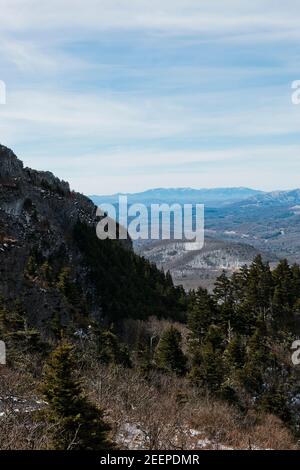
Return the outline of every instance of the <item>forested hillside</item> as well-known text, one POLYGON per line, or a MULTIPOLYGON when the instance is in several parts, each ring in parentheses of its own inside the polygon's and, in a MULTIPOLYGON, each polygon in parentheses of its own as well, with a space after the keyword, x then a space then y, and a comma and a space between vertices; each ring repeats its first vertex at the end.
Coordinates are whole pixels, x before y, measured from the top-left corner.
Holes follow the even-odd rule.
POLYGON ((202 288, 186 293, 182 287, 174 287, 172 277, 132 251, 130 241, 99 240, 96 235, 96 208, 87 198, 70 190, 68 184, 60 181, 51 174, 26 169, 10 150, 0 147, 0 338, 6 344, 7 364, 0 367, 0 449, 76 449, 127 448, 165 449, 224 448, 296 448, 299 435, 300 399, 298 388, 298 370, 291 360, 291 347, 299 332, 300 296, 300 266, 281 261, 274 270, 258 255, 249 267, 244 266, 230 277, 223 273, 217 280, 212 293, 202 288))
POLYGON ((267 264, 258 256, 250 266, 243 268, 229 278, 224 274, 218 278, 212 296, 202 289, 192 294, 191 306, 188 316, 188 326, 191 332, 190 338, 191 364, 190 376, 192 381, 244 409, 252 402, 258 409, 274 413, 292 426, 296 432, 299 424, 299 413, 297 377, 300 373, 291 361, 291 349, 292 343, 299 333, 299 317, 300 269, 298 265, 289 266, 286 261, 281 261, 272 272, 267 264))
POLYGON ((96 235, 96 226, 99 220, 96 216, 96 206, 85 196, 70 190, 68 183, 61 181, 50 173, 23 168, 22 162, 8 149, 1 145, 0 150, 0 292, 11 307, 18 300, 26 313, 28 323, 32 326, 38 326, 48 332, 53 321, 66 325, 72 320, 79 322, 90 317, 106 322, 128 317, 145 318, 150 315, 180 319, 184 318, 186 307, 182 287, 175 288, 170 275, 166 275, 152 264, 133 253, 130 239, 119 241, 100 241, 96 235))
MULTIPOLYGON (((0 312, 1 336, 8 346, 8 365, 2 369, 1 382, 2 396, 7 398, 0 401, 2 416, 0 426, 8 431, 9 439, 18 436, 10 446, 27 449, 29 439, 33 448, 105 448, 112 446, 123 448, 176 449, 178 445, 189 448, 296 448, 299 431, 300 405, 298 386, 299 371, 291 361, 291 344, 298 334, 300 266, 290 266, 283 260, 273 272, 258 256, 252 264, 229 278, 224 274, 217 280, 213 295, 201 288, 186 295, 187 319, 175 323, 171 320, 123 318, 109 326, 93 320, 81 322, 80 327, 72 321, 64 327, 54 323, 52 332, 48 334, 27 326, 26 313, 19 304, 9 309, 2 300, 0 312), (81 433, 77 440, 73 439, 80 410, 81 433), (75 396, 71 408, 65 397, 75 396), (97 426, 92 428, 91 419, 97 426), (18 400, 18 408, 13 404, 18 400)), ((8 448, 7 439, 2 433, 1 448, 8 448)))

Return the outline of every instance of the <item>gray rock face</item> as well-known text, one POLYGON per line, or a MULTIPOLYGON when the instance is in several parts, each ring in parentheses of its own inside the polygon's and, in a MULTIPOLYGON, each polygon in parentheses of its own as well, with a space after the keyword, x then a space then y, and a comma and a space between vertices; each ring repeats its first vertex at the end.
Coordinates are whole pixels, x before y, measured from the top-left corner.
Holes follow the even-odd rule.
POLYGON ((1 145, 0 146, 0 180, 12 179, 21 177, 23 173, 23 165, 22 163, 11 150, 1 145))
POLYGON ((50 172, 45 172, 33 170, 29 168, 23 168, 23 164, 10 149, 0 145, 0 209, 8 214, 24 218, 28 211, 26 208, 31 207, 31 212, 34 207, 43 218, 55 223, 64 227, 66 223, 73 225, 78 219, 89 224, 95 222, 95 213, 96 209, 93 203, 87 198, 79 193, 71 192, 68 183, 60 180, 50 172))
POLYGON ((33 170, 29 168, 25 168, 25 172, 28 179, 34 186, 39 186, 61 194, 66 196, 70 192, 70 188, 68 183, 60 180, 56 177, 50 172, 46 172, 33 170))
MULTIPOLYGON (((74 285, 80 285, 83 292, 89 295, 88 315, 101 316, 100 302, 95 294, 92 280, 73 237, 73 227, 79 221, 93 227, 98 221, 96 217, 96 206, 87 197, 70 190, 68 183, 61 181, 49 172, 41 172, 23 167, 22 163, 10 149, 0 145, 0 294, 12 305, 17 299, 21 301, 27 313, 29 322, 41 328, 49 328, 53 315, 57 315, 61 322, 68 322, 74 313, 74 306, 70 305, 58 287, 60 273, 66 267, 69 271, 69 281, 74 285), (47 269, 47 262, 51 267, 51 275, 42 273, 47 269), (34 263, 34 270, 28 268, 34 263)), ((82 293, 83 305, 85 301, 82 293)))

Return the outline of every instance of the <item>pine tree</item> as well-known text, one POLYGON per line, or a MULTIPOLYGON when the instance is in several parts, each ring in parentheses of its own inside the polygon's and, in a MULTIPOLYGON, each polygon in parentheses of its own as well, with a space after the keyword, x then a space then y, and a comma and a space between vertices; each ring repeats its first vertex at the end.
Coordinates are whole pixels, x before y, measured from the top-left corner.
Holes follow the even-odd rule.
POLYGON ((7 311, 4 302, 3 298, 0 294, 0 330, 1 340, 3 340, 5 332, 6 332, 6 323, 7 311))
POLYGON ((181 333, 175 328, 172 326, 166 330, 165 330, 161 337, 155 352, 155 361, 158 367, 167 371, 174 372, 180 375, 185 372, 186 362, 186 358, 183 353, 180 346, 181 340, 181 333))
POLYGON ((237 272, 233 273, 231 280, 235 302, 241 302, 243 301, 245 297, 248 284, 249 273, 249 269, 247 265, 243 265, 237 272))
POLYGON ((40 269, 42 279, 48 283, 50 283, 52 279, 52 270, 51 268, 48 260, 46 260, 42 265, 40 269))
POLYGON ((220 350, 214 348, 213 344, 209 341, 206 341, 194 351, 193 364, 189 377, 194 384, 201 386, 214 393, 218 394, 221 388, 221 385, 223 381, 223 373, 222 354, 220 350))
POLYGON ((50 327, 51 331, 55 337, 58 340, 62 338, 62 332, 64 328, 63 327, 61 319, 61 315, 59 311, 55 311, 52 316, 50 323, 50 327))
POLYGON ((73 300, 73 297, 76 297, 76 292, 75 285, 72 279, 72 277, 71 268, 67 267, 64 267, 59 274, 58 279, 57 286, 60 291, 71 301, 73 300))
POLYGON ((27 265, 25 269, 25 274, 29 276, 32 276, 36 275, 37 269, 37 265, 36 260, 34 256, 30 256, 28 259, 27 265))
POLYGON ((275 325, 286 323, 292 313, 292 309, 295 301, 293 286, 293 273, 287 261, 288 260, 282 260, 272 272, 273 279, 275 286, 272 302, 273 315, 275 321, 275 325))
POLYGON ((63 340, 52 354, 47 364, 44 369, 43 380, 41 388, 49 405, 45 412, 47 419, 55 425, 52 435, 52 448, 59 450, 66 450, 70 449, 79 450, 100 450, 110 448, 111 444, 108 438, 109 427, 103 420, 103 412, 97 407, 86 399, 83 393, 81 382, 75 378, 74 373, 76 366, 73 346, 63 340))
POLYGON ((213 292, 214 298, 217 302, 219 311, 218 316, 219 321, 223 326, 228 325, 229 321, 235 327, 235 318, 236 314, 235 301, 233 293, 233 285, 231 281, 227 276, 225 271, 223 271, 222 275, 218 277, 215 283, 215 287, 213 292))
POLYGON ((191 330, 190 345, 192 348, 193 343, 197 346, 201 341, 205 335, 208 329, 211 324, 215 320, 216 314, 216 308, 215 304, 213 300, 209 294, 206 289, 199 288, 193 298, 190 308, 188 312, 188 328, 191 330))
POLYGON ((271 357, 268 345, 268 337, 265 323, 261 320, 259 320, 258 325, 253 334, 250 338, 247 345, 247 358, 243 370, 244 383, 247 389, 255 393, 259 393, 262 391, 263 383, 263 375, 264 371, 270 364, 271 357))
POLYGON ((249 303, 253 307, 253 311, 258 315, 265 315, 267 311, 270 307, 270 302, 272 297, 273 291, 273 287, 272 276, 270 268, 268 263, 265 264, 262 259, 261 255, 258 255, 254 260, 250 267, 248 277, 247 287, 246 292, 246 298, 249 303))
POLYGON ((216 279, 215 284, 214 291, 214 296, 217 301, 222 304, 226 304, 227 303, 232 304, 233 302, 233 292, 231 280, 228 278, 225 271, 223 271, 221 275, 216 279))
POLYGON ((125 367, 131 367, 131 363, 130 356, 128 348, 125 344, 121 343, 119 339, 116 334, 109 330, 99 332, 99 345, 98 343, 99 351, 100 361, 107 364, 122 365, 125 367))
POLYGON ((35 329, 28 326, 27 317, 26 312, 22 304, 19 300, 16 300, 14 306, 10 308, 6 308, 4 303, 0 301, 0 326, 1 338, 9 344, 11 352, 10 357, 16 359, 18 350, 24 352, 28 350, 32 352, 37 351, 45 351, 46 344, 41 339, 40 333, 35 329))
POLYGON ((246 353, 244 345, 241 340, 240 336, 236 335, 229 343, 224 353, 223 358, 224 364, 227 369, 229 373, 233 370, 241 369, 244 365, 246 357, 246 353))
POLYGON ((291 288, 292 292, 294 301, 295 304, 300 297, 300 267, 298 264, 294 264, 291 266, 292 284, 291 288))

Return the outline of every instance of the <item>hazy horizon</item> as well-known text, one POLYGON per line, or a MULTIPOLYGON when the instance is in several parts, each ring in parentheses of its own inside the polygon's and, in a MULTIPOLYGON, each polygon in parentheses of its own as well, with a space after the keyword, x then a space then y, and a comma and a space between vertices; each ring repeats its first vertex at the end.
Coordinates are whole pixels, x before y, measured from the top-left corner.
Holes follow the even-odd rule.
POLYGON ((100 196, 110 196, 127 195, 140 194, 149 192, 154 191, 165 191, 172 190, 176 191, 185 190, 199 191, 220 190, 227 190, 246 189, 255 191, 266 192, 276 192, 287 191, 300 190, 300 183, 299 187, 287 188, 276 188, 269 191, 257 188, 244 186, 212 187, 158 187, 148 188, 142 191, 132 192, 124 192, 108 193, 88 194, 88 197, 100 196))

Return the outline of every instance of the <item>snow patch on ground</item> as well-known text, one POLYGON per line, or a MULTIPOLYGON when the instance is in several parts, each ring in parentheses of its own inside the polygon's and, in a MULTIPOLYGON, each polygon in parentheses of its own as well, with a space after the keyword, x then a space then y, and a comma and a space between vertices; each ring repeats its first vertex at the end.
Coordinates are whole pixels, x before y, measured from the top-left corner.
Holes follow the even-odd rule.
MULTIPOLYGON (((116 442, 120 447, 132 450, 145 449, 147 448, 147 440, 144 433, 141 430, 138 423, 124 423, 120 428, 116 436, 116 442)), ((234 448, 209 439, 204 436, 203 432, 193 429, 181 430, 187 443, 186 450, 207 450, 211 449, 218 450, 234 450, 234 448)), ((174 437, 174 443, 180 440, 180 435, 174 437)))

